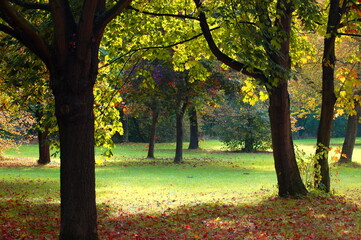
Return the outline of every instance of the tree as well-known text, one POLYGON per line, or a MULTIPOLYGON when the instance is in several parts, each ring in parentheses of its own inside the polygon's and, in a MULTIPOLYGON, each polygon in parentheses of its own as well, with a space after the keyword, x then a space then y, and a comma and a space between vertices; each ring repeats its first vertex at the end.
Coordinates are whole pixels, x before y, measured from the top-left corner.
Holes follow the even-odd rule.
POLYGON ((29 50, 23 48, 19 42, 13 40, 8 36, 1 34, 2 38, 1 50, 4 54, 1 60, 1 65, 2 69, 1 74, 5 80, 2 84, 2 91, 6 92, 11 97, 14 104, 23 105, 23 111, 27 111, 35 117, 36 123, 33 127, 35 131, 37 131, 39 146, 39 156, 38 163, 43 165, 50 162, 50 147, 49 134, 55 130, 56 122, 52 116, 54 111, 53 97, 49 91, 48 80, 48 75, 42 62, 37 59, 29 50), (17 91, 13 90, 16 85, 17 91))
POLYGON ((330 192, 330 179, 328 159, 328 151, 330 143, 330 136, 332 127, 332 123, 334 115, 334 107, 337 99, 335 93, 335 88, 334 81, 336 57, 335 50, 335 42, 338 35, 338 29, 342 27, 342 19, 348 8, 351 1, 347 1, 331 0, 329 9, 326 33, 324 40, 324 51, 322 59, 322 100, 320 120, 317 137, 316 157, 317 159, 315 169, 315 186, 323 191, 330 192))
POLYGON ((28 48, 44 62, 50 74, 50 85, 55 97, 55 111, 59 128, 61 165, 60 169, 61 199, 61 216, 60 239, 97 239, 95 189, 94 128, 94 120, 93 107, 94 101, 93 88, 97 75, 99 46, 104 30, 108 23, 124 10, 133 1, 129 0, 122 0, 115 3, 103 1, 72 1, 50 0, 48 4, 44 3, 33 3, 18 1, 0 0, 0 18, 4 21, 0 25, 0 30, 15 38, 28 48), (42 21, 33 21, 32 17, 34 13, 43 15, 42 21))
POLYGON ((361 106, 359 102, 355 102, 355 114, 350 114, 348 117, 347 127, 346 129, 345 138, 343 144, 340 158, 338 162, 339 163, 349 163, 352 161, 352 157, 356 139, 359 120, 361 113, 361 106))
POLYGON ((190 125, 190 140, 188 149, 198 149, 199 147, 199 139, 198 122, 197 108, 193 105, 189 108, 188 113, 188 114, 190 125))
MULTIPOLYGON (((206 15, 207 6, 202 1, 194 0, 198 11, 200 26, 210 49, 217 59, 234 69, 255 79, 267 89, 269 96, 269 113, 271 128, 273 152, 280 196, 294 196, 307 194, 307 190, 302 182, 296 161, 291 132, 290 110, 288 88, 288 80, 290 76, 291 61, 290 60, 290 40, 292 31, 292 17, 295 11, 305 22, 311 22, 311 13, 317 16, 315 10, 316 3, 311 1, 301 6, 309 6, 305 8, 298 8, 297 2, 280 0, 273 4, 266 5, 261 1, 255 1, 254 6, 248 6, 249 12, 245 11, 241 15, 240 10, 244 9, 244 5, 233 2, 228 6, 223 6, 222 10, 229 10, 223 15, 231 17, 226 18, 232 28, 238 29, 237 39, 233 38, 232 46, 235 46, 234 42, 240 42, 245 41, 245 35, 252 37, 254 48, 248 48, 248 50, 235 48, 240 51, 228 55, 221 51, 211 34, 206 15), (249 60, 240 56, 245 57, 245 53, 248 54, 249 60)), ((230 29, 231 33, 235 33, 230 29)), ((207 10, 207 12, 214 12, 207 10)))

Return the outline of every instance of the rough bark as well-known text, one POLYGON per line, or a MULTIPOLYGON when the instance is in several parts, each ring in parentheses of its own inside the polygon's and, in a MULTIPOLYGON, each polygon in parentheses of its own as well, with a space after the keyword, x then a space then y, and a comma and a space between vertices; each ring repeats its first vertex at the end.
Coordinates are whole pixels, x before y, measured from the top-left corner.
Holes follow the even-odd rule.
POLYGON ((188 112, 190 124, 190 141, 188 149, 198 149, 199 147, 199 139, 198 124, 198 120, 196 108, 193 105, 189 110, 188 112))
POLYGON ((357 103, 356 104, 356 114, 354 115, 349 115, 347 124, 345 137, 344 142, 342 148, 341 155, 339 160, 338 163, 348 163, 352 162, 352 157, 355 144, 357 135, 358 126, 358 122, 360 117, 361 111, 361 105, 357 103))
POLYGON ((60 151, 61 165, 60 169, 61 193, 61 220, 60 239, 97 239, 96 219, 95 182, 94 134, 93 97, 92 87, 90 86, 80 91, 73 91, 69 88, 57 89, 54 91, 56 108, 56 114, 59 128, 60 142, 60 151))
POLYGON ((322 101, 320 121, 318 130, 316 152, 317 160, 315 166, 315 187, 326 192, 330 192, 330 176, 329 171, 328 156, 334 111, 334 107, 336 100, 334 89, 334 79, 335 63, 336 59, 335 54, 335 41, 337 34, 337 30, 340 23, 342 10, 340 7, 340 1, 338 0, 331 1, 328 19, 326 36, 324 40, 324 50, 322 62, 322 101))
POLYGON ((64 240, 73 239, 85 239, 90 240, 97 239, 97 220, 95 190, 95 162, 94 147, 95 143, 94 134, 94 115, 93 111, 94 103, 93 87, 97 76, 98 66, 98 50, 100 38, 94 40, 84 51, 83 56, 79 56, 76 44, 69 47, 68 53, 63 60, 52 68, 50 72, 51 81, 51 85, 55 98, 55 112, 59 128, 60 150, 60 157, 61 161, 60 170, 61 214, 60 239, 64 240))
POLYGON ((154 153, 155 145, 156 131, 159 115, 159 111, 157 107, 156 106, 152 108, 152 122, 150 132, 149 141, 149 145, 147 158, 155 158, 154 153))

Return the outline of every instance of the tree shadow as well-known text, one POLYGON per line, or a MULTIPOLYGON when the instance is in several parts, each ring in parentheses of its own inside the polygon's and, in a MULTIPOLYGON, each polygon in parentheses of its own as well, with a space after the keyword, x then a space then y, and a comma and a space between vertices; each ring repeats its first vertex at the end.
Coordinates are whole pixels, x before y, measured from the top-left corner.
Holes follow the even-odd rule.
POLYGON ((243 204, 239 205, 216 203, 202 204, 193 206, 187 205, 174 209, 169 209, 161 214, 152 214, 146 213, 132 214, 119 210, 113 213, 111 217, 100 217, 99 222, 99 234, 101 239, 361 239, 361 231, 360 227, 361 217, 360 207, 351 202, 347 202, 344 197, 318 197, 299 199, 284 199, 276 198, 267 200, 255 205, 249 205, 243 204))

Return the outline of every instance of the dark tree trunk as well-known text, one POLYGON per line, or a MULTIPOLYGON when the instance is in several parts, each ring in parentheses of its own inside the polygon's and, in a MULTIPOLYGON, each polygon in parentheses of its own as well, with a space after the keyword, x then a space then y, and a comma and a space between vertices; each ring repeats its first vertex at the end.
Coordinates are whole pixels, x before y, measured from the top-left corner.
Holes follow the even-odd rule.
POLYGON ((137 136, 138 136, 140 141, 143 142, 147 142, 146 139, 146 138, 142 132, 141 131, 138 121, 135 117, 131 117, 132 121, 134 125, 135 131, 137 132, 137 136))
POLYGON ((193 105, 189 110, 188 112, 190 124, 190 141, 188 149, 198 149, 199 147, 199 140, 198 123, 197 112, 195 107, 193 105))
POLYGON ((355 103, 356 105, 356 114, 354 115, 349 115, 348 120, 345 137, 344 141, 340 158, 338 162, 341 163, 348 163, 352 162, 352 157, 358 129, 358 123, 361 112, 361 106, 359 103, 355 103))
MULTIPOLYGON (((42 129, 38 130, 38 134, 39 154, 39 158, 37 162, 38 164, 43 165, 50 163, 50 147, 48 139, 49 131, 47 126, 39 126, 45 129, 42 129)), ((44 113, 41 109, 40 105, 38 105, 38 109, 35 112, 36 117, 37 121, 38 124, 41 125, 41 122, 44 115, 44 113)))
MULTIPOLYGON (((247 65, 232 58, 220 51, 217 45, 214 41, 204 12, 199 12, 200 25, 205 38, 211 51, 218 59, 232 68, 258 80, 264 83, 270 95, 270 105, 269 110, 273 148, 274 159, 279 188, 279 196, 295 196, 307 194, 307 190, 302 182, 298 167, 296 163, 291 131, 290 116, 290 110, 287 80, 287 71, 290 70, 291 64, 289 53, 289 47, 293 6, 291 1, 277 1, 277 14, 281 17, 272 23, 268 11, 262 3, 256 8, 259 13, 259 19, 264 25, 269 27, 276 26, 278 30, 274 40, 281 42, 279 51, 275 52, 274 49, 269 47, 272 41, 271 35, 265 36, 265 40, 269 42, 265 47, 270 60, 278 64, 283 70, 275 70, 269 71, 274 75, 272 81, 276 79, 280 79, 274 88, 275 82, 269 82, 270 76, 260 69, 253 69, 249 73, 247 65)), ((201 7, 202 1, 198 0, 194 0, 197 7, 201 7)))
POLYGON ((46 130, 39 130, 38 133, 39 151, 39 157, 38 164, 43 165, 50 163, 50 147, 48 139, 49 132, 47 128, 44 129, 46 130))
POLYGON ((327 33, 324 42, 324 50, 322 64, 322 103, 320 121, 318 130, 316 151, 317 161, 315 164, 315 187, 326 192, 330 192, 330 179, 328 159, 328 155, 334 110, 334 106, 336 101, 336 97, 334 91, 334 83, 335 53, 335 42, 338 26, 340 22, 340 5, 338 0, 334 1, 331 1, 327 27, 327 33))
POLYGON ((181 107, 179 109, 176 114, 176 151, 174 161, 176 163, 181 163, 183 160, 183 120, 186 109, 187 103, 183 103, 181 107))
POLYGON ((74 239, 91 240, 97 239, 97 215, 96 210, 95 187, 94 124, 94 116, 93 111, 94 101, 93 88, 97 74, 98 59, 97 58, 97 52, 93 51, 87 59, 81 60, 71 54, 68 58, 66 63, 66 67, 60 72, 51 73, 52 86, 55 99, 55 107, 60 139, 60 157, 61 161, 60 170, 61 213, 60 240, 74 239))
MULTIPOLYGON (((276 172, 278 181, 279 195, 283 197, 292 196, 306 195, 308 192, 302 181, 299 170, 297 165, 292 137, 290 114, 290 103, 288 89, 288 80, 285 72, 279 71, 274 74, 274 78, 278 80, 277 85, 273 86, 268 89, 269 95, 269 111, 274 159, 276 172)), ((291 25, 293 8, 292 3, 286 2, 278 1, 277 8, 281 16, 280 21, 275 23, 280 30, 278 38, 282 39, 281 44, 280 53, 275 53, 271 48, 271 58, 285 70, 283 71, 288 71, 291 66, 291 62, 289 53, 291 25)))
POLYGON ((120 115, 122 123, 123 129, 123 135, 121 137, 121 142, 127 143, 128 141, 129 143, 129 136, 128 121, 128 117, 124 112, 122 108, 120 111, 120 115))
POLYGON ((306 195, 307 191, 302 181, 295 157, 291 128, 290 114, 289 95, 287 89, 287 81, 284 81, 284 83, 280 83, 278 86, 273 88, 270 93, 270 100, 269 113, 270 119, 274 159, 279 189, 279 196, 285 197, 289 196, 306 195))
POLYGON ((157 107, 153 107, 155 108, 152 108, 152 121, 149 140, 149 145, 147 158, 155 158, 154 154, 155 142, 156 135, 156 131, 159 115, 159 111, 157 107))

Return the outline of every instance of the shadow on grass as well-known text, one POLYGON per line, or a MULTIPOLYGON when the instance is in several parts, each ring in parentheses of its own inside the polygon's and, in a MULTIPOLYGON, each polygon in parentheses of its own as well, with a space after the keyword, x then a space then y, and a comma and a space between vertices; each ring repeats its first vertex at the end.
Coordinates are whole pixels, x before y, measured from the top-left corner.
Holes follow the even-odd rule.
POLYGON ((169 209, 161 214, 153 215, 145 213, 139 214, 124 213, 121 209, 112 213, 100 211, 99 232, 100 239, 361 239, 361 231, 360 227, 361 217, 360 207, 348 202, 342 197, 319 198, 291 199, 271 199, 256 205, 228 205, 219 203, 190 206, 183 206, 177 209, 169 209))
MULTIPOLYGON (((98 225, 99 239, 217 239, 361 239, 361 231, 360 227, 361 217, 360 207, 341 197, 317 197, 301 199, 287 199, 271 198, 255 205, 239 204, 223 204, 219 202, 214 203, 194 205, 185 205, 175 209, 168 209, 159 214, 151 214, 146 212, 133 214, 125 212, 110 202, 98 204, 98 225)), ((59 228, 59 203, 41 203, 37 204, 18 194, 17 196, 0 196, 0 239, 6 240, 15 239, 57 239, 59 228)))

